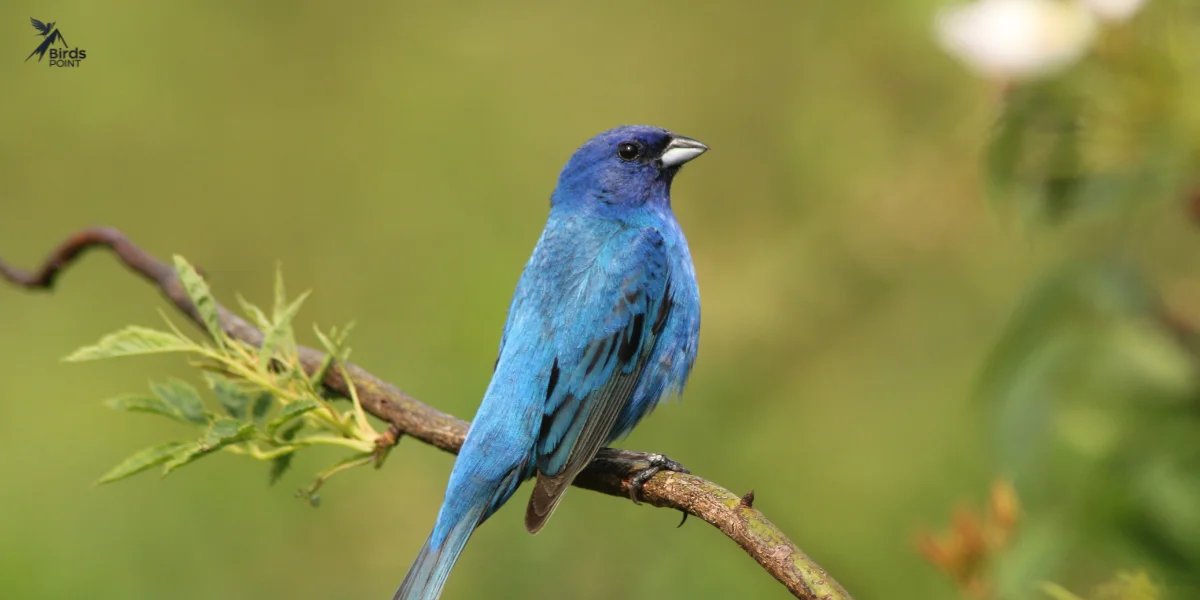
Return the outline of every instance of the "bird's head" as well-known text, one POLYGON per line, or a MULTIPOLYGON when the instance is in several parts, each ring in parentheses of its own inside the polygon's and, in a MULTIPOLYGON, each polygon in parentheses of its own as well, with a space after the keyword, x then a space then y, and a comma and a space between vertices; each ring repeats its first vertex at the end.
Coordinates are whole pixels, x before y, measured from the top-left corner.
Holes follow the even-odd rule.
POLYGON ((672 180, 683 164, 703 154, 709 148, 701 142, 675 134, 665 129, 648 126, 623 126, 602 133, 592 138, 577 150, 561 172, 557 188, 551 199, 552 206, 581 204, 601 209, 638 206, 656 202, 667 203, 672 180))

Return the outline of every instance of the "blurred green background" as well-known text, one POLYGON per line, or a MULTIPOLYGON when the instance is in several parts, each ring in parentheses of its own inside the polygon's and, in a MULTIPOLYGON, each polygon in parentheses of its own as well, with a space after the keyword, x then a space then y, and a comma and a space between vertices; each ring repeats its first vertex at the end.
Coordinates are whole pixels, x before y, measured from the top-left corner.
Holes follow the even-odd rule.
MULTIPOLYGON (((939 2, 766 2, 743 8, 726 2, 486 3, 5 2, 1 8, 0 257, 30 267, 69 232, 93 224, 115 225, 160 258, 178 252, 205 269, 219 298, 232 304, 236 293, 266 305, 277 260, 292 291, 315 290, 298 323, 359 323, 350 340, 356 362, 440 409, 469 419, 486 385, 512 288, 543 223, 555 177, 574 148, 596 132, 624 123, 653 123, 702 140, 713 149, 676 180, 673 203, 692 247, 705 308, 700 356, 683 403, 662 406, 623 446, 665 453, 736 492, 756 491, 756 505, 859 598, 956 598, 955 586, 913 552, 913 533, 943 523, 958 500, 980 500, 996 473, 971 395, 981 365, 1027 287, 1049 266, 1088 241, 1087 232, 1065 237, 1027 236, 998 218, 980 198, 979 158, 995 109, 993 91, 937 50, 929 21, 939 2), (30 16, 56 22, 70 44, 88 50, 82 67, 70 70, 21 61, 36 44, 30 16)), ((94 254, 64 277, 53 295, 0 289, 0 585, 11 598, 384 598, 394 590, 431 526, 453 457, 411 441, 401 442, 382 471, 358 470, 331 480, 316 511, 291 494, 338 454, 303 454, 281 484, 269 489, 263 464, 222 454, 161 481, 154 473, 100 488, 93 481, 129 452, 180 436, 185 428, 105 409, 101 400, 172 375, 199 381, 178 356, 64 365, 60 357, 128 323, 159 326, 157 294, 107 257, 94 254)), ((784 598, 788 593, 727 539, 700 521, 675 530, 678 515, 576 490, 541 535, 528 536, 510 505, 478 532, 449 582, 446 598, 784 598)), ((1143 218, 1138 252, 1155 258, 1156 275, 1194 285, 1200 269, 1200 235, 1173 209, 1143 218)))

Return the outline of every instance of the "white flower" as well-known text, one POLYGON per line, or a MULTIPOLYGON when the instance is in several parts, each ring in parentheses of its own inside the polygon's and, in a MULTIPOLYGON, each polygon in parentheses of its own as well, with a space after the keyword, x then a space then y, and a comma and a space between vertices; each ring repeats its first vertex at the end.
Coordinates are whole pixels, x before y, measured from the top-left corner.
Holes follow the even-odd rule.
POLYGON ((1095 15, 1106 21, 1113 22, 1121 22, 1126 21, 1132 17, 1145 4, 1145 0, 1083 0, 1084 5, 1088 7, 1095 15))
MULTIPOLYGON (((939 41, 945 50, 984 76, 1000 79, 1030 79, 1056 73, 1071 65, 1086 53, 1096 31, 1096 18, 1079 3, 1048 0, 978 0, 972 3, 946 8, 937 13, 935 27, 939 41)), ((1086 0, 1093 3, 1118 4, 1120 0, 1086 0)))

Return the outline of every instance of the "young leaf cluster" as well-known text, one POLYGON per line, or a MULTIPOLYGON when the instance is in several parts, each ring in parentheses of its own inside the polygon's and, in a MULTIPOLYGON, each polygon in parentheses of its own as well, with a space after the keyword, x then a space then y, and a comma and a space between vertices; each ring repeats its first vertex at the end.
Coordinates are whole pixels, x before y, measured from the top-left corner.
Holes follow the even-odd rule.
POLYGON ((291 300, 287 297, 281 273, 276 277, 274 305, 270 315, 251 303, 240 300, 245 315, 264 332, 262 346, 255 347, 229 337, 223 329, 221 311, 206 282, 187 261, 177 255, 175 265, 178 277, 205 327, 209 339, 194 341, 167 321, 167 331, 130 326, 102 338, 97 344, 78 349, 65 359, 72 362, 164 353, 185 354, 202 373, 203 392, 187 382, 173 379, 151 385, 148 393, 122 395, 107 401, 107 406, 122 411, 154 414, 195 428, 190 438, 156 445, 134 453, 101 477, 99 483, 117 481, 159 466, 164 476, 205 456, 226 452, 269 462, 269 482, 274 483, 287 471, 296 452, 310 446, 333 446, 349 451, 346 457, 316 477, 312 485, 298 493, 317 505, 317 490, 329 476, 353 466, 369 464, 381 465, 388 451, 376 443, 380 435, 370 424, 351 385, 351 398, 333 397, 321 384, 330 369, 341 368, 350 353, 345 344, 350 327, 325 333, 313 328, 327 355, 326 361, 311 373, 305 370, 299 358, 293 323, 307 293, 291 300))

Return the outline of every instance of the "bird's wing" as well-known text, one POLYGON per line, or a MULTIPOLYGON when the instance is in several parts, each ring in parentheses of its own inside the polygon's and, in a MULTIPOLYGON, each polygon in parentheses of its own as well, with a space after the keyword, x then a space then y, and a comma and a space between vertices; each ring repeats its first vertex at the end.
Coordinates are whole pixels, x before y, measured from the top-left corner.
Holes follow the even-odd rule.
POLYGON ((526 529, 535 533, 545 524, 568 486, 604 444, 638 384, 657 335, 670 310, 668 256, 662 236, 652 228, 626 229, 615 234, 602 248, 585 272, 577 274, 574 289, 562 291, 565 300, 554 331, 560 349, 551 369, 542 423, 535 453, 537 481, 526 512, 526 529))
POLYGON ((39 33, 45 35, 48 31, 48 27, 42 22, 34 18, 30 18, 31 24, 39 33))

